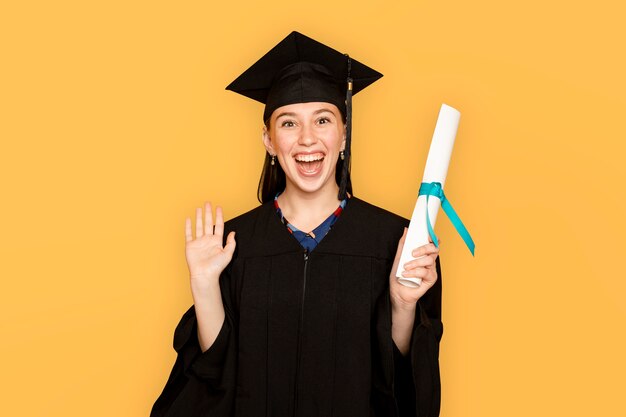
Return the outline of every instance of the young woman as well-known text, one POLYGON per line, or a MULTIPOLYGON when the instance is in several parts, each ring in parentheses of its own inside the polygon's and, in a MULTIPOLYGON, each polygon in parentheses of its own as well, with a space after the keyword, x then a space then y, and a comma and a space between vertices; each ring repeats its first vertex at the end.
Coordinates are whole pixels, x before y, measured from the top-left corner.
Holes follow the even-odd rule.
POLYGON ((196 211, 195 238, 190 217, 186 221, 186 252, 194 305, 185 313, 175 332, 174 348, 179 353, 168 382, 152 410, 152 416, 320 416, 438 416, 440 401, 438 351, 443 329, 441 321, 441 274, 437 247, 431 243, 413 250, 415 259, 403 266, 405 276, 423 278, 420 288, 404 287, 395 277, 408 221, 353 196, 350 178, 351 96, 383 76, 365 65, 294 31, 227 88, 265 103, 263 140, 267 153, 259 187, 260 206, 225 223, 221 208, 217 207, 214 220, 210 203, 196 211))

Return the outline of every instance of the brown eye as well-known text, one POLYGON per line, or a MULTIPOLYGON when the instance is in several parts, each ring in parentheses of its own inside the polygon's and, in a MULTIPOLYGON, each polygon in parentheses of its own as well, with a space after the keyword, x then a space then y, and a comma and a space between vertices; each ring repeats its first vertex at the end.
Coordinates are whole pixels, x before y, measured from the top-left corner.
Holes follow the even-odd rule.
POLYGON ((330 119, 326 117, 319 119, 318 122, 320 124, 325 124, 330 122, 330 119))
POLYGON ((292 127, 294 126, 294 122, 289 120, 285 120, 287 121, 282 122, 281 126, 284 127, 292 127))

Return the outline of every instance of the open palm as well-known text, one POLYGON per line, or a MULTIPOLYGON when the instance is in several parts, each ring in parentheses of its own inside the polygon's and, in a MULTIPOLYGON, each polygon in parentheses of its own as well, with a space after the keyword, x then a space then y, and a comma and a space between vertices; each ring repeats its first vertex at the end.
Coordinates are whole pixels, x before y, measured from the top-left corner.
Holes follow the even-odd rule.
POLYGON ((221 273, 231 260, 235 249, 235 232, 229 233, 225 247, 223 243, 224 221, 221 207, 217 206, 215 216, 215 223, 214 225, 211 203, 205 202, 204 222, 202 208, 197 208, 196 215, 195 239, 193 238, 191 219, 187 216, 185 229, 186 241, 186 258, 191 280, 206 285, 213 284, 218 280, 221 273))

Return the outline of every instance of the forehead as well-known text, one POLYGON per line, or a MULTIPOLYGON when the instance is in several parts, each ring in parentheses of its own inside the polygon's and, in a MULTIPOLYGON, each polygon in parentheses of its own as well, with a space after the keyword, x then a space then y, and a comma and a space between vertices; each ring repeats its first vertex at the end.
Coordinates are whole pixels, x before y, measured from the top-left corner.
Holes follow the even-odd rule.
POLYGON ((315 115, 326 111, 333 113, 336 117, 340 117, 340 111, 335 104, 324 102, 309 102, 305 103, 298 103, 282 106, 273 111, 271 118, 274 119, 284 115, 299 116, 305 117, 309 115, 315 115))

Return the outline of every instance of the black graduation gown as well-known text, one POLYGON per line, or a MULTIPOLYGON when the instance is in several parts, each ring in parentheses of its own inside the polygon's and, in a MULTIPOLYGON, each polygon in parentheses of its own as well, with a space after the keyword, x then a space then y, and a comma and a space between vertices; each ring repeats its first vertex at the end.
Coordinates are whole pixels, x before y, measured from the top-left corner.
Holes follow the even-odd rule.
POLYGON ((438 354, 443 328, 441 320, 441 269, 437 261, 438 282, 419 301, 408 357, 402 356, 392 340, 389 289, 389 276, 399 240, 409 221, 352 196, 331 230, 309 255, 281 223, 272 203, 264 204, 226 223, 224 237, 232 230, 236 231, 237 246, 233 259, 220 278, 225 320, 215 342, 206 352, 202 353, 198 344, 195 312, 193 306, 183 316, 175 331, 174 346, 178 356, 164 390, 153 406, 151 417, 195 416, 248 417, 296 417, 439 416, 440 388, 438 354))

